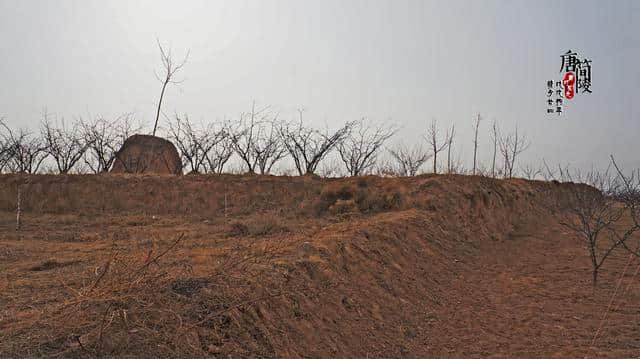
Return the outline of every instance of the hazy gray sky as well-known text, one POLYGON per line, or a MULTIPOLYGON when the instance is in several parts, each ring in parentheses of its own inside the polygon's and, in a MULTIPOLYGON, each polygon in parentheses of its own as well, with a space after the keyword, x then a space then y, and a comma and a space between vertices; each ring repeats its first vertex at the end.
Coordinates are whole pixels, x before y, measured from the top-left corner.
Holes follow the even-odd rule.
POLYGON ((185 83, 169 89, 163 111, 188 113, 192 119, 208 121, 234 116, 250 107, 251 100, 276 107, 284 117, 294 117, 296 107, 307 108, 306 120, 321 127, 363 117, 379 123, 390 122, 403 127, 395 140, 417 141, 433 117, 444 127, 455 123, 460 134, 454 144, 463 161, 471 161, 471 122, 477 111, 483 115, 480 155, 485 162, 490 158, 489 127, 494 118, 505 131, 518 126, 533 142, 522 163, 537 162, 543 159, 585 167, 604 164, 612 152, 627 166, 640 166, 638 90, 640 83, 640 1, 326 1, 238 1, 24 1, 0 0, 0 113, 11 125, 37 126, 43 108, 63 118, 101 114, 107 116, 134 111, 138 119, 151 123, 160 87, 153 73, 160 66, 156 37, 172 48, 177 57, 192 51, 181 75, 185 83), (546 116, 546 80, 559 78, 560 54, 570 49, 592 60, 592 95, 577 95, 556 120, 546 116))

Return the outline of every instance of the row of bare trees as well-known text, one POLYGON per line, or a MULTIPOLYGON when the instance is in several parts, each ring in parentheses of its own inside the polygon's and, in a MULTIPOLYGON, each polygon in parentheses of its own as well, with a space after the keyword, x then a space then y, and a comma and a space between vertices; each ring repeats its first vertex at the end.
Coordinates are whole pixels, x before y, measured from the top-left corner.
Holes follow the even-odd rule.
POLYGON ((409 147, 404 144, 400 144, 388 150, 397 167, 388 164, 380 173, 385 175, 394 173, 404 176, 411 176, 416 175, 424 164, 431 160, 433 173, 438 173, 438 155, 446 151, 446 163, 442 171, 449 174, 458 173, 496 177, 512 178, 516 173, 516 161, 523 152, 529 148, 530 142, 524 134, 516 128, 514 133, 502 132, 494 121, 491 131, 491 138, 493 145, 492 165, 490 170, 482 168, 478 161, 479 131, 482 118, 479 113, 473 122, 474 137, 472 142, 473 146, 473 166, 471 172, 464 171, 463 166, 453 158, 453 145, 456 133, 455 123, 444 131, 438 127, 436 120, 431 121, 424 137, 426 144, 426 148, 420 145, 409 147), (502 160, 502 165, 497 161, 502 160))
POLYGON ((50 115, 45 113, 40 125, 39 133, 33 132, 25 128, 12 129, 0 118, 0 172, 21 173, 27 173, 31 174, 40 172, 43 162, 49 157, 55 165, 57 173, 66 174, 82 165, 86 166, 90 172, 99 173, 108 171, 116 157, 117 152, 128 137, 138 131, 140 127, 133 124, 132 115, 124 115, 110 121, 100 117, 94 121, 90 122, 79 119, 69 123, 63 120, 57 121, 52 119, 50 115))
MULTIPOLYGON (((421 172, 424 164, 431 160, 433 173, 438 173, 440 162, 447 163, 441 171, 447 173, 463 173, 462 164, 454 159, 453 145, 456 133, 455 124, 443 131, 438 126, 436 120, 431 121, 424 135, 425 146, 417 145, 410 147, 403 143, 390 147, 385 146, 398 130, 392 126, 372 126, 363 119, 349 122, 333 130, 310 127, 303 121, 304 110, 299 108, 297 119, 292 121, 281 120, 278 113, 267 106, 260 107, 253 103, 250 111, 241 113, 238 120, 204 124, 194 123, 187 114, 166 118, 165 135, 176 147, 181 156, 185 172, 206 173, 222 173, 232 156, 237 156, 245 172, 265 174, 273 173, 275 166, 285 158, 290 158, 298 175, 317 174, 322 161, 335 152, 343 170, 350 176, 369 174, 413 176, 421 172), (379 163, 384 148, 389 155, 390 161, 379 163), (447 161, 438 160, 444 151, 447 161)), ((81 118, 71 122, 57 121, 45 112, 37 134, 26 129, 13 130, 0 119, 0 172, 38 173, 45 159, 50 158, 57 173, 101 173, 109 170, 115 159, 117 152, 127 138, 143 128, 135 124, 131 114, 125 114, 111 120, 100 117, 93 121, 86 121, 81 118)), ((479 114, 474 123, 473 174, 513 177, 518 156, 529 147, 529 142, 517 128, 514 133, 501 134, 494 122, 491 135, 493 142, 493 160, 490 173, 477 165, 478 134, 481 118, 479 114), (502 164, 498 167, 495 159, 502 160, 502 164)), ((522 170, 529 178, 532 174, 528 167, 522 170)), ((543 172, 536 170, 533 177, 543 172)))

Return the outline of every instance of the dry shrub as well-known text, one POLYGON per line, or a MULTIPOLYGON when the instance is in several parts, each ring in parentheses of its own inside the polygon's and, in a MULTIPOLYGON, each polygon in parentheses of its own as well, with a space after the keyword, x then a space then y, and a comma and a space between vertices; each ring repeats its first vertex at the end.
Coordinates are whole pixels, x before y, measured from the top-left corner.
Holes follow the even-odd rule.
POLYGON ((277 243, 255 245, 249 244, 231 248, 224 254, 212 259, 211 274, 194 278, 188 266, 180 266, 181 255, 173 255, 177 245, 183 240, 181 236, 156 254, 152 250, 145 254, 126 252, 114 249, 106 262, 95 268, 94 279, 79 288, 66 287, 65 300, 51 305, 27 318, 23 318, 7 329, 3 351, 7 356, 38 357, 203 357, 219 354, 223 355, 256 353, 264 357, 275 356, 269 334, 248 314, 255 305, 270 298, 285 295, 282 283, 270 278, 281 278, 283 274, 275 272, 269 264, 280 250, 277 243), (235 253, 246 253, 240 259, 235 253))
POLYGON ((244 237, 249 235, 250 233, 249 228, 244 222, 238 221, 232 221, 229 225, 228 235, 232 237, 244 237))
POLYGON ((313 205, 314 211, 318 216, 328 212, 334 214, 358 211, 362 213, 372 213, 400 209, 404 207, 406 200, 405 191, 401 188, 391 185, 383 187, 372 185, 364 179, 358 179, 356 183, 331 183, 326 185, 322 190, 318 198, 313 205))
POLYGON ((229 225, 228 235, 234 237, 242 237, 253 236, 257 237, 281 234, 290 232, 290 230, 284 222, 281 217, 274 214, 266 214, 254 216, 242 221, 232 221, 229 225))
POLYGON ((375 212, 395 210, 403 208, 405 201, 405 194, 400 190, 395 188, 385 187, 387 188, 371 190, 369 187, 367 190, 361 190, 356 194, 355 201, 357 204, 360 211, 364 213, 371 212, 375 212))
POLYGON ((356 213, 359 212, 356 202, 352 199, 348 200, 337 199, 335 203, 329 207, 328 212, 335 215, 342 214, 356 213))

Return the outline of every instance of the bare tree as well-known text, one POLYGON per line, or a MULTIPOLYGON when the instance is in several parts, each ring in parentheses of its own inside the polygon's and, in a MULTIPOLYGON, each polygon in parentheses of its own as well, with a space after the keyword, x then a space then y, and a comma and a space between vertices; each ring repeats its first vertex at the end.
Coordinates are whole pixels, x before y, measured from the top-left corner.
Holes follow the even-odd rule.
POLYGON ((513 171, 515 167, 516 161, 519 155, 523 152, 528 149, 531 143, 526 137, 525 133, 518 133, 518 127, 516 126, 513 138, 511 150, 511 162, 509 168, 509 177, 513 177, 513 171))
POLYGON ((611 162, 617 173, 617 177, 619 185, 618 192, 613 194, 616 200, 622 204, 625 212, 630 220, 630 224, 622 228, 612 225, 607 229, 626 250, 640 257, 640 243, 634 248, 630 248, 629 239, 638 231, 640 231, 640 169, 631 172, 629 176, 625 175, 616 162, 612 154, 611 156, 611 162))
POLYGON ((469 174, 470 172, 465 169, 464 164, 461 158, 459 152, 455 158, 452 155, 449 168, 449 173, 454 174, 469 174))
POLYGON ((224 125, 222 130, 218 130, 222 137, 220 141, 215 144, 205 155, 206 161, 206 169, 208 173, 222 174, 225 165, 234 153, 233 144, 225 126, 224 125))
POLYGON ((49 155, 46 151, 46 147, 41 139, 26 129, 21 128, 14 132, 6 125, 4 121, 0 120, 0 126, 3 130, 0 134, 5 145, 5 155, 7 158, 5 166, 11 173, 27 173, 31 174, 36 173, 44 160, 49 155))
POLYGON ((437 120, 433 119, 427 131, 426 139, 430 147, 431 151, 431 156, 433 159, 433 173, 437 173, 437 155, 446 148, 447 144, 447 140, 445 138, 440 144, 439 133, 436 121, 437 120))
POLYGON ((108 120, 103 117, 97 117, 95 121, 91 122, 83 122, 82 124, 85 141, 88 145, 88 149, 84 157, 84 162, 94 174, 108 172, 116 157, 117 152, 123 145, 125 140, 133 134, 141 130, 141 126, 133 124, 133 114, 127 113, 117 117, 113 121, 108 120))
POLYGON ((264 125, 267 125, 261 129, 260 134, 254 144, 254 152, 260 174, 266 174, 271 173, 273 166, 282 159, 286 157, 288 152, 279 134, 277 124, 276 125, 277 118, 275 118, 264 125))
POLYGON ((247 168, 249 173, 255 173, 258 169, 262 175, 269 173, 274 165, 287 155, 287 150, 283 143, 276 123, 277 119, 277 115, 272 114, 268 105, 257 109, 254 101, 250 113, 241 113, 239 123, 235 126, 230 127, 229 132, 232 146, 247 168))
POLYGON ((476 175, 476 162, 477 158, 478 142, 478 135, 479 125, 481 121, 481 117, 479 113, 478 114, 476 120, 475 120, 473 128, 474 128, 474 139, 473 144, 474 144, 473 165, 472 175, 476 175))
POLYGON ((451 151, 452 149, 453 140, 455 135, 455 124, 452 124, 451 130, 447 132, 446 138, 447 156, 447 173, 449 174, 453 173, 452 172, 451 151))
POLYGON ((364 118, 355 124, 353 129, 337 147, 340 157, 351 177, 352 176, 358 176, 363 174, 374 166, 376 161, 379 150, 387 140, 395 134, 396 130, 391 127, 387 128, 381 127, 373 128, 364 124, 364 118))
MULTIPOLYGON (((8 141, 6 141, 1 135, 0 137, 0 173, 3 173, 5 168, 11 157, 10 156, 10 147, 8 141)), ((1 123, 3 119, 1 117, 0 119, 0 123, 1 123)))
POLYGON ((497 126, 497 124, 494 119, 494 121, 492 127, 491 137, 493 145, 493 150, 492 163, 491 174, 494 179, 496 176, 495 168, 496 164, 497 149, 499 140, 499 130, 497 126))
POLYGON ((394 148, 388 150, 398 166, 397 172, 400 176, 415 176, 424 163, 431 158, 430 154, 420 146, 415 146, 411 149, 402 143, 394 148))
POLYGON ((206 127, 198 128, 190 121, 188 115, 184 114, 184 118, 180 118, 177 114, 174 121, 169 121, 168 126, 168 131, 169 137, 177 147, 182 159, 183 167, 190 165, 190 172, 201 173, 206 168, 207 160, 207 154, 219 143, 226 137, 226 131, 222 130, 216 130, 212 124, 206 127))
POLYGON ((544 180, 546 181, 555 180, 556 178, 556 171, 549 166, 544 158, 542 159, 544 170, 541 170, 541 174, 544 180))
POLYGON ((604 172, 591 171, 584 178, 577 172, 571 179, 578 182, 587 182, 573 184, 567 187, 569 191, 569 195, 564 206, 563 217, 560 223, 576 233, 586 244, 592 266, 592 283, 596 287, 599 271, 605 261, 614 250, 622 244, 612 236, 603 241, 604 236, 600 236, 605 230, 610 229, 622 216, 624 212, 623 207, 619 206, 611 194, 618 192, 618 181, 612 180, 608 169, 604 172))
POLYGON ((325 178, 332 178, 343 177, 344 175, 340 161, 336 159, 332 159, 331 161, 324 161, 318 170, 318 175, 325 178))
POLYGON ((530 143, 524 134, 520 134, 519 135, 517 125, 514 134, 506 134, 499 137, 498 143, 503 160, 503 174, 505 178, 512 178, 516 160, 518 156, 530 146, 530 143))
POLYGON ((528 164, 523 167, 521 167, 521 170, 527 180, 534 180, 537 176, 543 173, 541 168, 533 165, 528 164))
POLYGON ((83 133, 80 121, 74 121, 69 127, 62 118, 57 126, 52 122, 48 114, 44 112, 40 130, 46 152, 53 158, 60 174, 67 174, 83 157, 89 146, 83 133))
POLYGON ((342 127, 332 132, 327 131, 323 132, 318 130, 304 126, 302 120, 303 110, 299 109, 299 123, 288 123, 282 122, 279 128, 279 132, 285 147, 293 159, 294 163, 299 175, 314 174, 320 162, 341 142, 347 137, 355 124, 355 122, 348 122, 342 127))
POLYGON ((152 134, 155 136, 161 111, 161 107, 167 85, 170 84, 178 84, 183 81, 175 81, 172 77, 186 64, 189 54, 189 50, 184 59, 180 63, 176 63, 170 49, 166 52, 158 40, 157 43, 160 51, 163 68, 163 75, 161 76, 156 73, 156 77, 162 84, 161 91, 157 107, 156 117, 152 134))

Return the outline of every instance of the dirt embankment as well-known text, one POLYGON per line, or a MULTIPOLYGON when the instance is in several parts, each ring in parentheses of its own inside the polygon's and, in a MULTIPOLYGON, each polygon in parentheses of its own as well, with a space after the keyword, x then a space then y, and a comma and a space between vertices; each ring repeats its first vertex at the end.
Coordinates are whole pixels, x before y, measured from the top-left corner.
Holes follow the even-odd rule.
MULTIPOLYGON (((521 320, 511 308, 519 304, 524 317, 536 316, 535 310, 558 315, 599 307, 605 299, 593 295, 591 303, 583 297, 588 266, 562 273, 560 277, 544 277, 557 265, 588 265, 575 241, 561 238, 554 216, 569 184, 548 183, 463 176, 421 176, 413 178, 359 178, 330 180, 308 177, 229 176, 0 176, 0 209, 5 211, 0 232, 7 236, 6 253, 16 253, 30 245, 35 251, 21 260, 16 256, 0 256, 0 264, 9 269, 2 290, 12 296, 0 302, 7 308, 0 319, 0 352, 10 355, 62 355, 205 356, 372 357, 481 356, 493 354, 544 356, 586 354, 588 340, 597 323, 598 314, 583 315, 572 336, 552 341, 560 329, 547 328, 547 321, 521 320), (18 183, 24 183, 25 230, 21 237, 10 234, 18 183), (559 284, 580 283, 577 287, 549 295, 538 287, 549 278, 559 284), (581 306, 558 308, 558 297, 577 298, 581 306), (113 244, 127 252, 128 264, 119 267, 113 244), (161 258, 155 259, 180 232, 185 238, 161 258), (558 261, 547 261, 549 245, 557 245, 558 261), (52 228, 61 234, 44 241, 43 228, 52 228), (46 284, 47 278, 67 277, 64 285, 46 284), (125 241, 116 239, 111 232, 126 233, 125 241), (63 217, 66 230, 55 227, 63 217), (169 239, 150 243, 149 237, 169 239), (125 268, 142 268, 130 274, 125 268), (557 307, 543 309, 547 302, 557 307)), ((632 354, 636 344, 623 340, 618 351, 632 354)), ((622 337, 634 338, 625 323, 621 322, 622 337)))
POLYGON ((176 176, 132 175, 40 175, 32 176, 0 175, 0 209, 6 211, 15 210, 18 185, 22 187, 22 207, 25 211, 40 214, 172 214, 214 217, 225 214, 253 214, 276 210, 296 211, 291 213, 302 216, 320 214, 331 207, 331 213, 350 212, 351 200, 355 201, 359 211, 364 213, 415 208, 426 209, 437 207, 441 210, 466 211, 468 206, 479 209, 510 206, 518 207, 536 205, 532 201, 540 201, 546 194, 559 195, 565 185, 518 180, 498 181, 480 177, 454 176, 423 176, 412 178, 390 178, 364 177, 356 179, 323 179, 312 177, 290 177, 222 175, 202 176, 198 175, 176 176))

